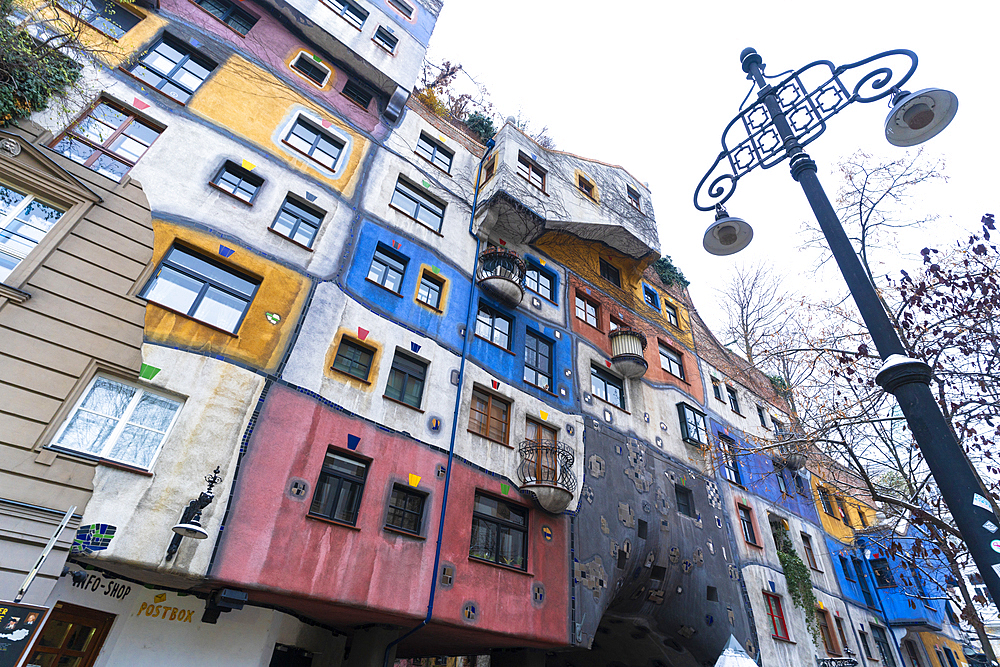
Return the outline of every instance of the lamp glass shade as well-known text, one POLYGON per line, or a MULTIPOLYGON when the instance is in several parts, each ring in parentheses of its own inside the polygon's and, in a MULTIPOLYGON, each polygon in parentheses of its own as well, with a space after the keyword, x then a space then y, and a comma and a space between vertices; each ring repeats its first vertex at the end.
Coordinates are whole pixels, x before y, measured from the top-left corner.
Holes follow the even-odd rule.
POLYGON ((722 256, 733 254, 742 250, 751 242, 753 235, 752 227, 742 219, 727 216, 718 219, 706 230, 703 241, 703 245, 706 251, 713 255, 722 256))
POLYGON ((943 130, 955 116, 958 106, 958 99, 952 92, 941 89, 924 89, 908 95, 895 103, 885 122, 885 135, 890 144, 902 147, 914 146, 928 140, 943 130))
POLYGON ((172 531, 182 536, 197 539, 208 539, 208 533, 196 522, 178 524, 172 527, 172 531))

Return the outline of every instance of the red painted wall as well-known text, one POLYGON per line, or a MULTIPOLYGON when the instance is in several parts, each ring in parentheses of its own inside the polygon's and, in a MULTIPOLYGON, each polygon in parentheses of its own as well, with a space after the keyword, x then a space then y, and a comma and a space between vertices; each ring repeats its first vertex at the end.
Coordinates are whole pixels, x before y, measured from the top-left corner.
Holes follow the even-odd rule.
MULTIPOLYGON (((327 623, 397 622, 407 617, 417 622, 425 616, 445 478, 436 476, 437 465, 447 463, 447 455, 321 404, 309 396, 280 385, 272 385, 241 464, 230 515, 222 534, 219 553, 211 577, 235 586, 268 592, 267 600, 293 609, 310 610, 310 616, 327 623), (347 434, 361 437, 354 455, 371 460, 355 529, 306 518, 327 449, 332 445, 350 455, 347 434), (426 493, 423 540, 383 529, 389 494, 394 483, 407 484, 410 473, 421 477, 417 488, 426 493), (292 478, 306 479, 310 488, 301 501, 288 492, 292 478)), ((453 466, 442 560, 456 565, 453 586, 438 589, 434 620, 459 627, 464 634, 473 629, 516 636, 536 645, 563 646, 568 645, 569 583, 569 517, 545 514, 511 485, 507 500, 529 507, 528 573, 519 572, 468 559, 474 498, 476 489, 502 497, 501 479, 457 460, 453 466), (473 623, 461 616, 464 604, 471 601, 476 605, 480 617, 473 623), (537 581, 546 588, 542 605, 533 604, 532 586, 537 581), (543 539, 542 526, 551 528, 552 540, 543 539)))

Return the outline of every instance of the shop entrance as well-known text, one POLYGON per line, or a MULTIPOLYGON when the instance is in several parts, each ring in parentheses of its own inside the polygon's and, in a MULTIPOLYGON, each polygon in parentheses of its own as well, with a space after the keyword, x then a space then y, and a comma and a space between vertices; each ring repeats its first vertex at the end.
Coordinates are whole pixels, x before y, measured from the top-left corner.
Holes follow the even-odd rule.
POLYGON ((92 667, 115 618, 114 615, 66 603, 60 602, 55 605, 31 652, 31 659, 25 663, 26 667, 92 667))

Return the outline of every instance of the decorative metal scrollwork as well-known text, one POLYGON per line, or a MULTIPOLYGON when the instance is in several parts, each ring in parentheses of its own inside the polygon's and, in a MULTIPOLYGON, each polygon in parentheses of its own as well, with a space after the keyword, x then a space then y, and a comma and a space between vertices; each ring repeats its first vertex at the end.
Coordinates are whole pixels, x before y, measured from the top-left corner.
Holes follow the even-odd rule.
POLYGON ((768 169, 781 163, 787 156, 786 147, 781 140, 775 123, 765 104, 765 97, 772 94, 800 146, 806 146, 826 131, 826 121, 854 102, 868 103, 884 99, 910 79, 917 66, 917 55, 910 50, 897 49, 883 52, 860 61, 837 67, 827 60, 815 61, 794 72, 777 84, 766 88, 728 124, 722 135, 722 150, 712 166, 698 184, 694 197, 694 206, 701 211, 710 211, 731 197, 740 178, 757 167, 768 169), (897 79, 888 63, 882 64, 869 71, 856 71, 873 62, 909 58, 909 68, 897 79))
POLYGON ((548 440, 525 440, 520 443, 518 450, 520 461, 517 471, 519 479, 524 486, 551 485, 560 487, 572 493, 576 490, 577 482, 573 467, 575 457, 573 449, 565 443, 548 440))

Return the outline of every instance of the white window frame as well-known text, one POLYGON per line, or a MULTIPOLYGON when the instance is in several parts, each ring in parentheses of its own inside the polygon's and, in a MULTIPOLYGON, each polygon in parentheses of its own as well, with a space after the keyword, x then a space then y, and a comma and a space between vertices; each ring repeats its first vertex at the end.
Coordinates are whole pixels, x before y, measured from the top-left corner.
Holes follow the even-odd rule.
POLYGON ((289 68, 300 78, 306 81, 312 86, 322 89, 326 86, 332 75, 332 69, 321 60, 316 60, 317 56, 311 52, 301 48, 289 62, 289 68), (295 67, 295 63, 297 63, 299 59, 304 57, 318 67, 326 71, 326 74, 321 84, 317 82, 295 67))
MULTIPOLYGON (((11 269, 11 274, 16 271, 21 262, 25 260, 41 243, 44 239, 59 223, 66 215, 67 211, 40 198, 28 190, 23 190, 19 187, 0 181, 1 186, 25 197, 5 215, 0 215, 0 253, 16 260, 15 264, 11 269), (40 204, 57 211, 61 214, 41 236, 37 241, 18 234, 18 236, 34 243, 32 247, 25 252, 7 243, 10 239, 8 228, 18 222, 23 225, 27 223, 18 218, 30 205, 36 201, 40 204)), ((0 283, 6 282, 10 274, 6 276, 0 275, 0 283)))
MULTIPOLYGON (((142 470, 152 470, 184 406, 184 399, 157 390, 104 373, 98 373, 90 381, 48 446, 79 455, 142 470), (99 380, 103 380, 131 387, 138 390, 130 400, 121 417, 118 418, 100 415, 119 420, 99 452, 90 452, 63 445, 62 439, 66 430, 99 380), (112 458, 108 455, 117 443, 140 401, 146 393, 178 404, 172 419, 162 434, 158 447, 147 465, 137 465, 135 462, 112 458)), ((90 410, 85 410, 94 414, 101 414, 90 410)))

